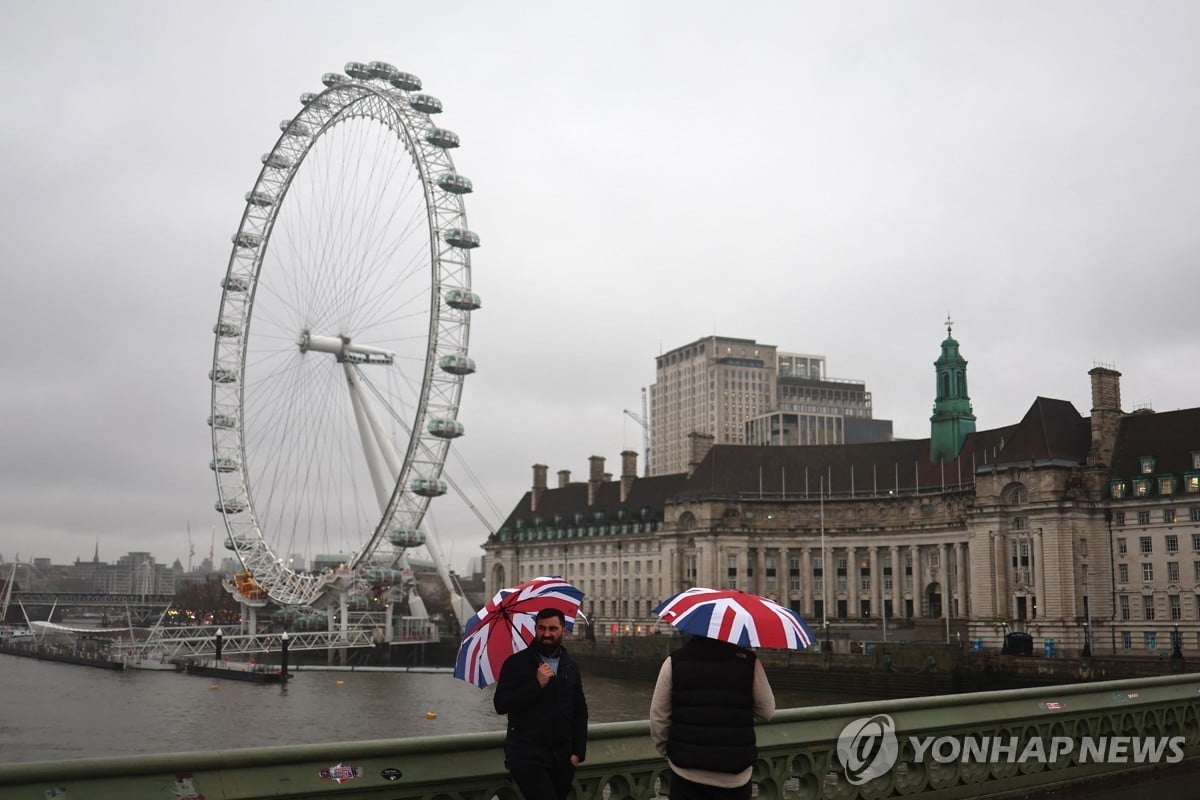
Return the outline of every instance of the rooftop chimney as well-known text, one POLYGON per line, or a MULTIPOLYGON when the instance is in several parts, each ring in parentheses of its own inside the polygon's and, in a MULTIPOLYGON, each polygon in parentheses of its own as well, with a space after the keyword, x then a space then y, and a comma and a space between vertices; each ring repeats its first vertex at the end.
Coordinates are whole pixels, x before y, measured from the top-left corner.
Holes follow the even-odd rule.
POLYGON ((626 503, 630 494, 637 475, 637 455, 636 451, 626 450, 621 453, 622 460, 620 494, 620 501, 622 504, 626 503))
POLYGON ((594 505, 598 497, 599 489, 604 480, 604 472, 605 458, 601 456, 589 456, 588 505, 590 506, 594 505))
POLYGON ((558 471, 558 488, 563 488, 567 487, 570 481, 570 470, 563 469, 558 471))
POLYGON ((714 435, 695 432, 688 433, 689 452, 688 475, 692 475, 711 449, 715 439, 714 435))
POLYGON ((533 483, 531 495, 531 511, 536 511, 540 498, 546 490, 547 486, 547 476, 548 466, 541 464, 536 464, 532 466, 533 474, 533 483))
POLYGON ((1091 446, 1088 456, 1089 465, 1106 466, 1110 465, 1114 449, 1118 424, 1122 415, 1120 393, 1120 372, 1110 368, 1097 366, 1090 370, 1092 392, 1091 429, 1091 446))

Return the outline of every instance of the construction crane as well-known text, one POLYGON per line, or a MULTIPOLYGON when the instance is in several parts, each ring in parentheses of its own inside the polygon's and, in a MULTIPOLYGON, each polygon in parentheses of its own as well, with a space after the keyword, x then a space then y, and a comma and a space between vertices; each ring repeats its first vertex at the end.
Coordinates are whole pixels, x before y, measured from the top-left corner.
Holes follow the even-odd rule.
POLYGON ((648 477, 650 470, 650 434, 647 407, 647 390, 643 386, 641 390, 642 406, 642 413, 640 415, 628 409, 624 409, 624 414, 628 416, 636 422, 642 427, 643 451, 643 475, 648 477))

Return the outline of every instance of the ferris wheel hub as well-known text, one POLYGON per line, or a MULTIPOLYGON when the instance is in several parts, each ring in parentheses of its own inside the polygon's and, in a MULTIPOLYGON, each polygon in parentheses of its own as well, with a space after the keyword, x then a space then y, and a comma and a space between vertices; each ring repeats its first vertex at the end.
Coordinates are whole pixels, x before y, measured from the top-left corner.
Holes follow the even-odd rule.
POLYGON ((381 348, 352 343, 349 337, 314 336, 309 331, 303 331, 296 342, 301 352, 323 352, 333 354, 338 362, 365 363, 391 365, 394 359, 394 353, 381 348))

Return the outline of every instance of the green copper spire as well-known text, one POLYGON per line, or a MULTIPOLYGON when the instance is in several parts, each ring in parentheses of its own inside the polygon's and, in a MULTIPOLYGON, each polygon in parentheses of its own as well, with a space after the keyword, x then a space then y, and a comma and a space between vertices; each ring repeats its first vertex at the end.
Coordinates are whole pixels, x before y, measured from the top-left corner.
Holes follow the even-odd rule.
POLYGON ((941 355, 935 363, 936 373, 936 397, 931 418, 931 446, 930 457, 932 462, 951 461, 956 458, 967 434, 975 431, 976 418, 973 414, 967 389, 966 372, 967 361, 959 354, 959 343, 951 336, 952 322, 946 317, 947 337, 941 344, 941 355))

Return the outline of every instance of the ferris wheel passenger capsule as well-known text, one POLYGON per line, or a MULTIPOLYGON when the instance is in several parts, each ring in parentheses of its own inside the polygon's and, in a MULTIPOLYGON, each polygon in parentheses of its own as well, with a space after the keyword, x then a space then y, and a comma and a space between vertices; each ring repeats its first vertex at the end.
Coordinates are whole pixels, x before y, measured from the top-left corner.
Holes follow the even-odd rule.
POLYGON ((436 497, 444 495, 448 490, 447 484, 444 480, 419 477, 413 479, 410 483, 410 490, 421 496, 428 497, 436 497))
POLYGON ((249 279, 242 276, 235 276, 231 275, 223 279, 221 284, 224 289, 229 292, 239 293, 247 291, 249 287, 249 279))
POLYGON ((239 246, 254 249, 258 248, 262 243, 263 239, 261 235, 246 231, 235 233, 230 239, 239 246))
POLYGON ((394 528, 388 532, 387 537, 390 543, 399 548, 408 548, 422 546, 425 542, 425 536, 421 531, 409 528, 394 528))
POLYGON ((409 105, 416 110, 423 113, 430 114, 440 113, 443 109, 441 101, 435 97, 424 94, 414 94, 409 97, 409 105))
POLYGON ((280 169, 287 169, 291 167, 292 163, 290 159, 278 152, 267 153, 262 155, 261 160, 263 164, 269 167, 280 169))
POLYGON ((444 231, 443 238, 448 244, 461 249, 472 249, 480 246, 480 237, 475 232, 461 228, 451 228, 444 231))
POLYGON ((454 172, 447 172, 438 176, 436 180, 439 187, 448 192, 455 194, 465 194, 473 192, 472 182, 466 177, 454 172))
POLYGON ((433 435, 439 438, 448 439, 453 439, 462 436, 465 432, 465 426, 457 420, 441 418, 431 419, 427 426, 428 431, 433 435))
POLYGON ((305 92, 300 95, 300 101, 302 105, 311 107, 324 109, 329 107, 328 103, 321 99, 317 93, 305 92))
POLYGON ((371 72, 368 66, 359 62, 349 62, 345 65, 344 70, 350 77, 362 80, 368 80, 373 77, 371 72))
POLYGON ((235 323, 229 322, 220 322, 213 326, 213 332, 222 338, 238 338, 241 334, 241 327, 235 323))
POLYGON ((481 308, 481 299, 478 294, 460 289, 451 289, 446 293, 445 298, 447 305, 459 310, 472 311, 481 308))
POLYGON ((227 384, 236 382, 238 378, 236 371, 225 367, 219 367, 209 371, 209 377, 214 383, 227 384))
POLYGON ((475 361, 463 354, 457 353, 443 356, 439 360, 439 367, 445 372, 456 375, 468 375, 474 373, 476 369, 475 361))
POLYGON ((310 129, 301 122, 290 119, 280 121, 279 126, 281 131, 290 136, 297 137, 307 137, 311 135, 310 129))
POLYGON ((347 77, 338 73, 325 73, 322 77, 322 83, 328 87, 332 87, 349 82, 347 77))
POLYGON ((460 139, 458 135, 452 131, 446 129, 434 127, 430 129, 425 136, 425 140, 432 145, 445 149, 452 149, 460 146, 460 139))
POLYGON ((389 83, 396 88, 405 91, 419 91, 422 87, 422 83, 419 77, 410 73, 396 70, 392 72, 388 77, 389 83))
POLYGON ((235 459, 225 457, 221 458, 217 458, 210 462, 209 468, 216 472, 226 473, 236 471, 239 467, 238 463, 235 459))
POLYGON ((216 414, 208 416, 208 426, 220 429, 232 429, 236 427, 236 417, 224 414, 216 414))
POLYGON ((383 61, 373 61, 368 64, 368 69, 372 78, 376 78, 385 80, 389 79, 391 74, 397 71, 396 67, 383 61))
POLYGON ((260 191, 252 191, 245 194, 245 200, 250 204, 261 207, 269 207, 275 205, 275 198, 271 194, 260 191))
POLYGON ((219 501, 214 504, 216 510, 225 514, 235 514, 240 513, 246 510, 246 503, 242 501, 234 499, 219 501))

